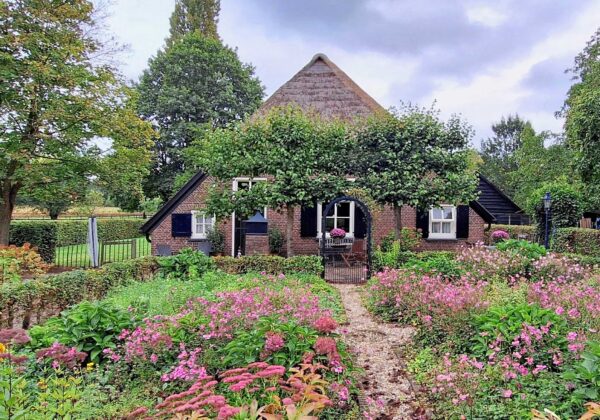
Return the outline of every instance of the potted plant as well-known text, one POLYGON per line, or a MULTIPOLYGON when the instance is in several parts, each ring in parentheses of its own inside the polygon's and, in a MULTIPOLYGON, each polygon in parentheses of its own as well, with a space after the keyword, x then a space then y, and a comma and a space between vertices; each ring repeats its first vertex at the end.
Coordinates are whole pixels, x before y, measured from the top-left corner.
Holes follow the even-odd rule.
POLYGON ((215 227, 215 228, 209 230, 207 234, 207 238, 211 245, 212 253, 213 255, 220 256, 224 255, 225 243, 225 236, 223 232, 219 229, 215 227))
POLYGON ((510 236, 506 231, 502 230, 496 230, 491 234, 492 244, 496 244, 505 240, 509 240, 510 236))
POLYGON ((342 239, 346 237, 346 232, 344 229, 340 228, 335 228, 330 231, 330 236, 333 240, 334 243, 340 243, 342 239))

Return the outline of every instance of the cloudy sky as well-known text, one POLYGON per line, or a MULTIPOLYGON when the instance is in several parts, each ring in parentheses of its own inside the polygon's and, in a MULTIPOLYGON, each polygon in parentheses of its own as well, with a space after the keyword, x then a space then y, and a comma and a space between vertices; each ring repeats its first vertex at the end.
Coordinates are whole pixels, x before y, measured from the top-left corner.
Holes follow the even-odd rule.
MULTIPOLYGON (((402 101, 429 105, 435 100, 445 115, 460 113, 476 128, 475 144, 490 134, 490 124, 504 115, 515 112, 532 121, 536 130, 560 131, 563 123, 553 115, 560 108, 570 85, 570 76, 563 73, 600 24, 600 0, 249 0, 222 0, 219 31, 225 43, 237 49, 242 60, 253 64, 269 95, 286 81, 318 52, 325 53, 385 107, 396 106, 402 101)), ((114 0, 108 24, 111 32, 130 49, 121 59, 123 74, 132 79, 137 79, 151 57, 161 47, 168 32, 168 20, 176 0, 114 0)))

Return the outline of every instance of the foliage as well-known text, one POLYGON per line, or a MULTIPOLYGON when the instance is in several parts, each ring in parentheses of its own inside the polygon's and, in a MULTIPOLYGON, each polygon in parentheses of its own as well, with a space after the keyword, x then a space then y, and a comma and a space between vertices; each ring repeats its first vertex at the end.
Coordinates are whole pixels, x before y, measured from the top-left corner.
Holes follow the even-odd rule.
POLYGON ((439 118, 439 110, 426 110, 408 106, 399 115, 383 114, 371 117, 365 123, 355 127, 353 133, 356 150, 353 154, 355 160, 357 184, 369 190, 370 194, 377 203, 394 205, 396 237, 400 236, 401 222, 401 207, 405 205, 424 208, 441 203, 462 203, 470 201, 474 196, 477 181, 477 177, 469 165, 469 153, 468 144, 472 134, 471 128, 454 115, 446 123, 439 118))
MULTIPOLYGON (((0 196, 2 200, 0 211, 0 244, 8 245, 9 226, 16 199, 21 191, 32 191, 72 177, 96 176, 103 181, 108 170, 113 183, 124 177, 128 178, 137 168, 145 168, 149 157, 147 150, 153 132, 150 125, 131 112, 130 104, 136 100, 113 67, 96 58, 107 52, 97 36, 97 20, 92 2, 85 0, 76 0, 50 8, 46 1, 37 2, 15 1, 1 4, 3 17, 0 21, 0 32, 5 34, 0 41, 3 61, 0 114, 0 196), (98 136, 112 140, 111 149, 102 152, 94 142, 98 136)), ((129 189, 133 191, 140 178, 130 180, 129 189)))
POLYGON ((600 183, 600 172, 599 168, 600 156, 598 151, 600 143, 600 89, 600 64, 598 60, 600 41, 600 29, 591 38, 584 49, 575 59, 574 67, 569 70, 573 74, 575 83, 570 88, 562 110, 562 115, 565 119, 565 131, 568 145, 575 153, 577 170, 582 180, 586 185, 586 189, 594 202, 591 204, 595 209, 598 205, 598 190, 600 183))
POLYGON ((527 213, 533 216, 538 225, 538 230, 545 233, 545 212, 543 204, 543 199, 547 191, 550 192, 552 201, 551 206, 551 211, 549 223, 549 228, 551 231, 561 228, 577 226, 583 212, 582 205, 582 195, 568 180, 564 179, 558 182, 547 183, 533 192, 528 201, 527 206, 527 213))
POLYGON ((408 228, 402 228, 398 239, 395 239, 395 233, 392 232, 383 238, 380 245, 373 255, 373 270, 376 272, 381 271, 385 268, 399 268, 414 255, 413 252, 421 243, 421 235, 417 230, 408 228))
POLYGON ((223 217, 235 211, 241 218, 253 213, 255 209, 263 206, 286 211, 286 256, 292 256, 292 229, 295 209, 302 206, 313 206, 315 202, 331 200, 345 191, 350 186, 345 176, 349 173, 347 160, 340 160, 338 156, 347 155, 352 143, 348 138, 346 125, 338 121, 326 120, 315 114, 306 113, 298 106, 283 108, 273 108, 266 114, 230 128, 212 131, 196 144, 195 157, 197 164, 213 176, 220 183, 221 189, 214 189, 207 203, 208 212, 223 217), (231 179, 240 176, 267 176, 269 181, 256 184, 249 190, 230 191, 231 179))
POLYGON ((551 248, 554 251, 562 253, 574 253, 585 256, 600 257, 600 231, 593 229, 565 228, 557 229, 552 237, 551 248))
POLYGON ((167 277, 183 280, 198 280, 208 271, 214 269, 215 265, 213 259, 201 252, 188 248, 184 248, 176 255, 165 257, 161 257, 157 260, 160 267, 160 272, 167 277))
POLYGON ((547 250, 542 246, 536 243, 531 242, 523 240, 508 239, 497 244, 496 247, 498 250, 512 253, 524 256, 531 260, 536 260, 543 256, 547 255, 547 250))
POLYGON ((39 254, 41 255, 45 262, 50 263, 54 261, 55 249, 57 245, 58 237, 57 229, 58 229, 57 223, 45 221, 16 221, 11 223, 10 230, 10 243, 18 246, 22 246, 26 243, 30 243, 37 248, 39 254))
POLYGON ((20 280, 23 275, 29 275, 38 276, 45 273, 50 267, 43 260, 36 250, 26 243, 21 247, 17 247, 13 245, 6 247, 0 246, 0 284, 6 281, 13 280, 20 280))
POLYGON ((416 273, 424 275, 440 276, 447 279, 459 279, 467 273, 462 266, 457 262, 452 254, 445 253, 437 253, 425 254, 426 256, 418 254, 407 261, 404 265, 404 267, 412 270, 416 273))
POLYGON ((212 249, 212 253, 218 255, 224 253, 225 249, 225 235, 222 229, 218 227, 212 227, 207 234, 207 238, 211 245, 212 249))
POLYGON ((322 259, 317 256, 296 256, 287 258, 276 256, 243 256, 238 258, 226 257, 215 257, 214 260, 217 267, 227 273, 234 274, 251 273, 249 272, 272 274, 276 275, 282 273, 286 274, 297 273, 305 273, 320 276, 323 271, 322 259))
POLYGON ((159 196, 154 198, 145 198, 143 202, 140 205, 141 210, 146 214, 148 215, 152 215, 156 213, 161 207, 163 203, 159 196))
MULTIPOLYGON (((144 191, 148 197, 160 196, 165 201, 171 196, 176 176, 187 170, 184 178, 189 179, 192 175, 191 171, 199 170, 199 163, 191 157, 184 168, 184 153, 193 141, 211 128, 224 127, 233 122, 241 120, 256 110, 262 101, 263 89, 251 65, 241 63, 235 50, 223 45, 217 38, 203 36, 199 31, 177 35, 178 41, 157 52, 142 75, 138 87, 139 95, 138 110, 144 119, 152 122, 159 134, 154 147, 154 160, 151 175, 145 180, 144 191)), ((184 12, 190 5, 188 0, 180 4, 173 16, 181 23, 179 11, 184 12)), ((173 30, 179 33, 178 24, 173 23, 173 30)), ((193 17, 187 14, 185 19, 193 17)))
POLYGON ((596 341, 591 341, 585 344, 585 348, 581 355, 581 359, 577 361, 571 369, 564 373, 563 377, 567 380, 572 381, 578 384, 573 394, 580 403, 588 400, 597 401, 600 396, 600 343, 596 341))
POLYGON ((135 321, 129 312, 115 307, 105 302, 89 302, 85 301, 78 304, 68 310, 62 312, 59 317, 49 319, 43 326, 35 326, 29 331, 32 339, 31 345, 35 348, 48 347, 56 342, 69 346, 73 346, 79 351, 87 353, 90 361, 97 363, 103 359, 103 350, 107 348, 116 348, 117 338, 122 330, 130 329, 135 325, 135 321))
POLYGON ((171 45, 179 40, 184 36, 190 33, 198 32, 207 37, 218 38, 217 25, 220 8, 220 0, 178 0, 175 5, 175 9, 170 18, 170 33, 166 44, 171 45))
POLYGON ((275 228, 271 228, 268 232, 269 248, 271 254, 277 254, 277 255, 281 254, 285 239, 282 233, 279 229, 275 228))
POLYGON ((59 274, 46 276, 26 282, 6 283, 0 285, 0 325, 12 325, 16 314, 23 314, 24 322, 30 322, 27 320, 36 314, 38 322, 44 318, 65 309, 84 300, 92 300, 104 297, 112 288, 129 283, 134 280, 141 281, 147 280, 157 269, 156 259, 151 256, 122 262, 110 263, 97 270, 76 270, 59 274))
POLYGON ((23 194, 34 207, 47 213, 51 219, 56 220, 60 214, 62 214, 76 203, 85 197, 89 182, 84 176, 73 175, 69 177, 63 175, 63 179, 57 182, 29 191, 24 191, 23 194))

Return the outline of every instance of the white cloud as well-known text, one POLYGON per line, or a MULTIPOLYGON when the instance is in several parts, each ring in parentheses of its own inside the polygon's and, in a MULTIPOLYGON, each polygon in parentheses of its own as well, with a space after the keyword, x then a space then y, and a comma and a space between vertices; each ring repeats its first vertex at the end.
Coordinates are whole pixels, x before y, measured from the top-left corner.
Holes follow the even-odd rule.
POLYGON ((479 24, 490 27, 496 27, 500 25, 506 21, 508 17, 507 13, 503 11, 493 7, 489 5, 475 5, 467 7, 466 12, 469 22, 479 24))

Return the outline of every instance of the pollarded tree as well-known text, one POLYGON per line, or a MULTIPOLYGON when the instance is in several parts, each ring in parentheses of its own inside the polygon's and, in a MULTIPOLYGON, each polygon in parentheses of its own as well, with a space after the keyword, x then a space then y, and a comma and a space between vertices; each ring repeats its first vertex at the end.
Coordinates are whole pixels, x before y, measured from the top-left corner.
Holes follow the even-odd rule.
POLYGON ((195 138, 201 137, 204 131, 217 127, 223 127, 232 122, 239 121, 256 110, 261 103, 263 95, 263 88, 254 73, 254 68, 250 65, 241 63, 235 50, 222 45, 219 40, 195 32, 184 36, 171 46, 158 52, 157 56, 150 60, 149 67, 142 75, 138 88, 140 94, 139 111, 143 118, 152 122, 159 134, 154 147, 154 161, 151 174, 146 181, 144 188, 147 196, 152 197, 159 195, 164 201, 170 197, 176 177, 186 170, 183 153, 195 138))
POLYGON ((353 148, 344 124, 337 121, 326 121, 315 115, 305 113, 298 107, 273 108, 267 115, 253 119, 232 129, 222 129, 213 131, 199 143, 196 156, 199 165, 224 185, 231 185, 232 178, 241 176, 256 177, 267 177, 268 180, 249 190, 233 191, 227 188, 219 189, 220 193, 212 194, 207 207, 208 212, 224 216, 234 211, 248 214, 263 206, 286 211, 286 248, 288 257, 292 255, 292 231, 295 208, 303 206, 313 206, 315 202, 331 200, 347 189, 348 162, 346 158, 353 148))
POLYGON ((441 121, 437 111, 407 106, 399 116, 394 113, 377 115, 368 119, 364 125, 358 125, 355 131, 357 183, 370 193, 374 200, 381 204, 391 205, 394 210, 396 238, 400 236, 402 226, 401 215, 402 205, 424 208, 441 203, 464 203, 474 199, 477 182, 477 177, 472 164, 472 154, 468 146, 472 133, 470 127, 454 116, 446 122, 441 121))
MULTIPOLYGON (((94 35, 93 2, 86 0, 74 0, 59 2, 48 0, 14 0, 0 2, 0 55, 2 62, 0 69, 0 213, 0 245, 8 244, 9 227, 17 197, 24 190, 31 191, 60 182, 67 176, 95 176, 101 171, 103 157, 114 156, 125 150, 147 150, 152 127, 127 110, 130 94, 113 67, 99 62, 98 58, 104 47, 94 35), (137 134, 131 137, 115 136, 115 119, 120 120, 137 134), (101 151, 94 141, 99 137, 109 138, 111 150, 101 151)), ((146 165, 145 161, 124 159, 129 166, 146 165)))

